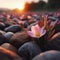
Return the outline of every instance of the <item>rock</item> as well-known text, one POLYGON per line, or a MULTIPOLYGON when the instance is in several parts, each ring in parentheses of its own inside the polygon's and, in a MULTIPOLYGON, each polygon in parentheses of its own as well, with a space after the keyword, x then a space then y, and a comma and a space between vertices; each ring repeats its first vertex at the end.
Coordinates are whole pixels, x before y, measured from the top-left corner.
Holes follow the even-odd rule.
POLYGON ((51 39, 50 44, 53 50, 59 50, 60 52, 60 33, 56 33, 51 39))
POLYGON ((14 52, 17 53, 17 49, 12 45, 9 43, 4 43, 0 46, 6 49, 14 52))
POLYGON ((5 27, 8 27, 12 25, 9 23, 5 23, 5 27))
POLYGON ((60 52, 58 51, 50 50, 52 51, 47 51, 42 53, 38 55, 34 58, 31 60, 60 60, 60 52))
POLYGON ((32 42, 28 42, 22 45, 18 50, 19 55, 23 57, 23 60, 25 59, 26 60, 32 60, 32 58, 33 58, 40 53, 41 53, 41 49, 40 48, 35 42, 31 41, 32 42))
POLYGON ((0 33, 4 35, 6 32, 5 32, 1 30, 0 29, 0 33))
POLYGON ((6 42, 6 43, 10 41, 4 36, 4 35, 0 33, 0 45, 6 42))
POLYGON ((5 32, 11 32, 15 33, 19 31, 21 31, 21 26, 19 25, 14 25, 10 26, 4 29, 5 32))
POLYGON ((60 32, 60 23, 56 25, 55 29, 55 33, 56 33, 60 32))
POLYGON ((24 29, 25 27, 26 29, 29 24, 28 21, 25 21, 24 25, 24 29))
POLYGON ((15 34, 11 32, 8 32, 4 34, 5 37, 9 39, 11 39, 11 37, 15 34))
POLYGON ((10 40, 10 43, 17 48, 18 48, 23 44, 26 42, 30 41, 30 40, 26 32, 17 32, 19 33, 15 33, 10 40))
POLYGON ((0 23, 0 30, 4 30, 5 26, 5 24, 1 22, 0 23))
POLYGON ((0 60, 22 60, 22 58, 15 53, 2 47, 0 47, 0 60))

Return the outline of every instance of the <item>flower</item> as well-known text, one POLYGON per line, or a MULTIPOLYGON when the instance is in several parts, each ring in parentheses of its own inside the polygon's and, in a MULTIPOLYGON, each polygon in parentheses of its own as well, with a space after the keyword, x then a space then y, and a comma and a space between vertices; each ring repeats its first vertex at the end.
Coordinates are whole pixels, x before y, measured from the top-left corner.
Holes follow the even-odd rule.
POLYGON ((42 18, 39 22, 38 20, 38 24, 37 22, 36 25, 31 27, 31 32, 30 30, 28 31, 27 32, 30 37, 39 38, 43 36, 44 34, 45 36, 43 37, 47 39, 44 40, 48 39, 49 40, 55 33, 55 28, 58 22, 58 20, 54 21, 48 20, 47 17, 42 18))
POLYGON ((46 31, 43 26, 42 28, 41 26, 41 28, 37 25, 31 27, 31 31, 27 31, 27 32, 30 37, 39 38, 43 36, 44 34, 45 36, 46 31))

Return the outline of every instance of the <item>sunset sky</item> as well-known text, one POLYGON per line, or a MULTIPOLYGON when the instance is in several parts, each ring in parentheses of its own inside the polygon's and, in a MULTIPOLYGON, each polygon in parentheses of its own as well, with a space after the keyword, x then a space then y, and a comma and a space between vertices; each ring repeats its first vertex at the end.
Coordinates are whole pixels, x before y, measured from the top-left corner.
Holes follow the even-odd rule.
MULTIPOLYGON (((24 8, 25 2, 29 2, 29 3, 31 2, 34 1, 34 2, 38 2, 39 0, 0 0, 0 8, 9 8, 9 9, 19 8, 19 7, 23 9, 24 8), (23 8, 22 7, 23 7, 23 8)), ((47 0, 44 0, 44 1, 47 1, 47 0)))

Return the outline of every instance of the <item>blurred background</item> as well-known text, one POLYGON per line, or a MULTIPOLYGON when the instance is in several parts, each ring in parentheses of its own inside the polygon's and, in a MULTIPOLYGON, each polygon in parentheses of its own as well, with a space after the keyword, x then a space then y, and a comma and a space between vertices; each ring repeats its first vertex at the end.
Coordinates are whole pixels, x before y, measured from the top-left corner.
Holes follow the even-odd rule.
POLYGON ((36 11, 59 11, 60 9, 60 0, 0 0, 0 13, 5 12, 23 12, 36 11))

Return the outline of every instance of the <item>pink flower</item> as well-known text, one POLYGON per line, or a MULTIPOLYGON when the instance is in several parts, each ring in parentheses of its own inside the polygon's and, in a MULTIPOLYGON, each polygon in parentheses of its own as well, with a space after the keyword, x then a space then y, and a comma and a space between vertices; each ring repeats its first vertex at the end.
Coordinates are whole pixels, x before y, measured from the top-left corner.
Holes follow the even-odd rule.
POLYGON ((38 25, 33 26, 31 27, 31 31, 27 31, 27 32, 30 37, 39 38, 43 36, 44 34, 45 36, 46 31, 43 26, 41 29, 38 25))

